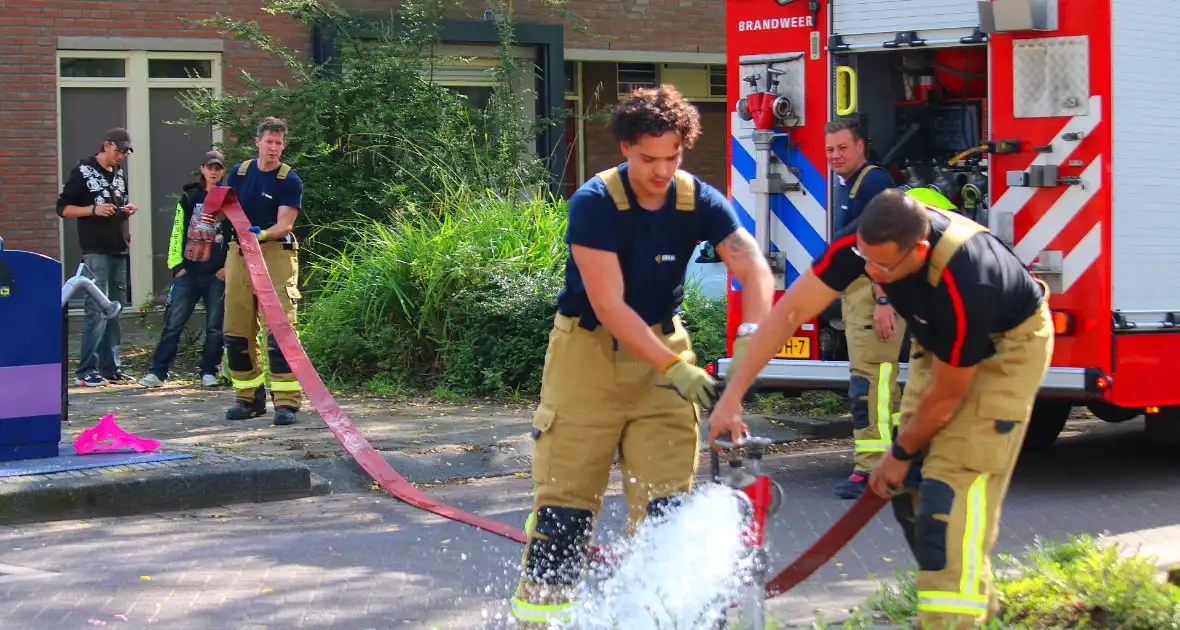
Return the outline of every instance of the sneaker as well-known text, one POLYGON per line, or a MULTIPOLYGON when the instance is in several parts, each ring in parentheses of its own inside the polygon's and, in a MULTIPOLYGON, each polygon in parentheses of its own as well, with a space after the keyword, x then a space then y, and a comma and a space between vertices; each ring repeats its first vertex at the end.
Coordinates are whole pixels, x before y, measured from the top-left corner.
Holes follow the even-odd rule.
POLYGON ((127 374, 121 370, 111 375, 103 375, 104 379, 113 384, 121 384, 134 383, 139 382, 135 378, 127 374))
POLYGON ((203 387, 218 387, 220 383, 218 378, 212 374, 204 374, 201 378, 201 382, 203 387))
POLYGON ((153 388, 163 386, 164 382, 156 375, 152 373, 148 373, 146 376, 138 380, 138 384, 144 387, 153 388))
POLYGON ((107 380, 96 373, 90 373, 84 377, 76 378, 75 382, 77 385, 87 387, 97 387, 107 385, 107 380))
POLYGON ((835 490, 835 495, 841 499, 855 499, 859 498, 866 488, 869 477, 864 473, 855 470, 848 479, 838 484, 835 490))
POLYGON ((292 407, 286 406, 280 406, 275 409, 274 424, 278 426, 294 424, 298 421, 296 415, 298 410, 292 407))

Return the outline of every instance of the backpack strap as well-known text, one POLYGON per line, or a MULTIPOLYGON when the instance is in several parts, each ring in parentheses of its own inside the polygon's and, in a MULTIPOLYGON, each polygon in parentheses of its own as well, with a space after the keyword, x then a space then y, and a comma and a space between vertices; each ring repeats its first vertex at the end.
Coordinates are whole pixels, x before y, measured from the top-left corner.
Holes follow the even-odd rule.
POLYGON ((855 198, 858 192, 859 188, 865 177, 871 170, 878 169, 879 167, 873 164, 867 164, 859 173, 856 177, 851 186, 849 199, 850 201, 855 198))
POLYGON ((988 232, 987 228, 972 220, 957 214, 932 206, 926 206, 930 210, 936 212, 948 219, 950 223, 931 253, 927 277, 928 283, 933 287, 938 287, 944 269, 950 260, 966 241, 981 232, 988 232))
POLYGON ((255 160, 251 159, 242 162, 238 170, 237 175, 240 177, 246 175, 250 164, 255 160))

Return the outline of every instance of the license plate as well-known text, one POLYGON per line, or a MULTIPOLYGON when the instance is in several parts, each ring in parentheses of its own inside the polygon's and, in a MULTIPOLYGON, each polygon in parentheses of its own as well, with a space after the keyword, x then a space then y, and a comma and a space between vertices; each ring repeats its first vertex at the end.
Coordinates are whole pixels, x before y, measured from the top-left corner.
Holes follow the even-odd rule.
POLYGON ((788 341, 775 357, 781 358, 810 359, 810 338, 806 337, 791 337, 788 341))

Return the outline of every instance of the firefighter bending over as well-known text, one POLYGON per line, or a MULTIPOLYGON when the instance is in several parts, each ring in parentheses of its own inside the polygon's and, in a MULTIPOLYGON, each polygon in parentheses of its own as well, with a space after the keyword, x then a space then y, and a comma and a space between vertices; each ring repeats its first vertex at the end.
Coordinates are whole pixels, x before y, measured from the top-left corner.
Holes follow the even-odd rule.
POLYGON ((988 558, 996 540, 1002 503, 1025 435, 1033 404, 1053 354, 1053 327, 1048 305, 1048 287, 1032 276, 1008 248, 979 224, 953 213, 927 206, 897 190, 888 190, 870 202, 856 229, 840 236, 789 289, 750 340, 743 363, 736 370, 711 415, 710 439, 729 429, 735 436, 742 427, 740 399, 761 368, 796 328, 829 304, 837 292, 865 273, 882 287, 899 313, 908 321, 912 344, 908 379, 902 400, 899 432, 869 480, 870 490, 883 497, 892 497, 893 510, 919 567, 917 580, 919 627, 925 630, 965 630, 994 617, 998 607, 988 558))
MULTIPOLYGON (((239 202, 252 225, 249 231, 256 235, 278 299, 293 326, 296 322, 296 306, 300 298, 298 287, 298 245, 292 231, 302 200, 302 182, 299 176, 280 159, 286 144, 287 126, 282 120, 268 116, 259 126, 255 140, 259 157, 232 166, 227 173, 227 185, 235 190, 239 202)), ((259 307, 236 234, 227 254, 224 329, 226 350, 236 402, 225 412, 228 420, 241 420, 265 415, 267 374, 263 372, 260 351, 256 340, 259 332, 259 307)), ((268 337, 269 382, 275 411, 274 425, 294 424, 302 401, 302 390, 271 333, 268 337)))
MULTIPOLYGON (((848 350, 850 375, 848 394, 854 433, 854 468, 852 474, 835 488, 836 497, 855 500, 864 491, 870 474, 889 445, 896 402, 900 391, 897 382, 900 352, 906 333, 905 321, 898 317, 881 289, 864 275, 850 283, 841 298, 842 313, 848 350)), ((879 193, 894 186, 888 171, 866 160, 865 145, 858 122, 848 119, 829 122, 825 129, 825 143, 828 162, 841 181, 834 231, 839 233, 854 225, 869 202, 879 193)))
MULTIPOLYGON (((698 462, 700 408, 715 398, 714 380, 695 364, 696 356, 677 312, 682 299, 687 265, 698 243, 708 241, 743 286, 743 313, 753 323, 770 311, 774 281, 765 258, 721 192, 679 168, 683 156, 700 134, 699 112, 671 86, 638 90, 615 107, 610 123, 626 162, 593 176, 570 198, 567 237, 571 252, 545 359, 540 405, 533 416, 535 503, 525 528, 528 535, 521 581, 512 602, 513 614, 525 627, 540 628, 567 619, 616 451, 619 455, 629 513, 629 534, 644 517, 659 514, 690 489, 698 462)), ((744 336, 735 346, 737 360, 749 338, 744 336)))

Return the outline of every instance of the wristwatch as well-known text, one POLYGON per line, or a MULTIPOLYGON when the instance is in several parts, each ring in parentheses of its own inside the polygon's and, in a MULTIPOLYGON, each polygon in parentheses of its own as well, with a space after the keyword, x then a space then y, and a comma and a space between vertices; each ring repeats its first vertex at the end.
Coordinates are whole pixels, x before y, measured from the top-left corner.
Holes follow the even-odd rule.
POLYGON ((889 299, 885 296, 879 296, 881 297, 876 297, 875 300, 876 304, 881 305, 885 305, 889 304, 889 299))
POLYGON ((758 327, 758 324, 753 322, 744 322, 737 327, 736 337, 744 337, 749 336, 755 333, 758 327))
POLYGON ((911 454, 906 452, 904 448, 896 441, 892 443, 891 450, 891 455, 896 459, 900 461, 911 461, 917 458, 918 453, 911 454))

